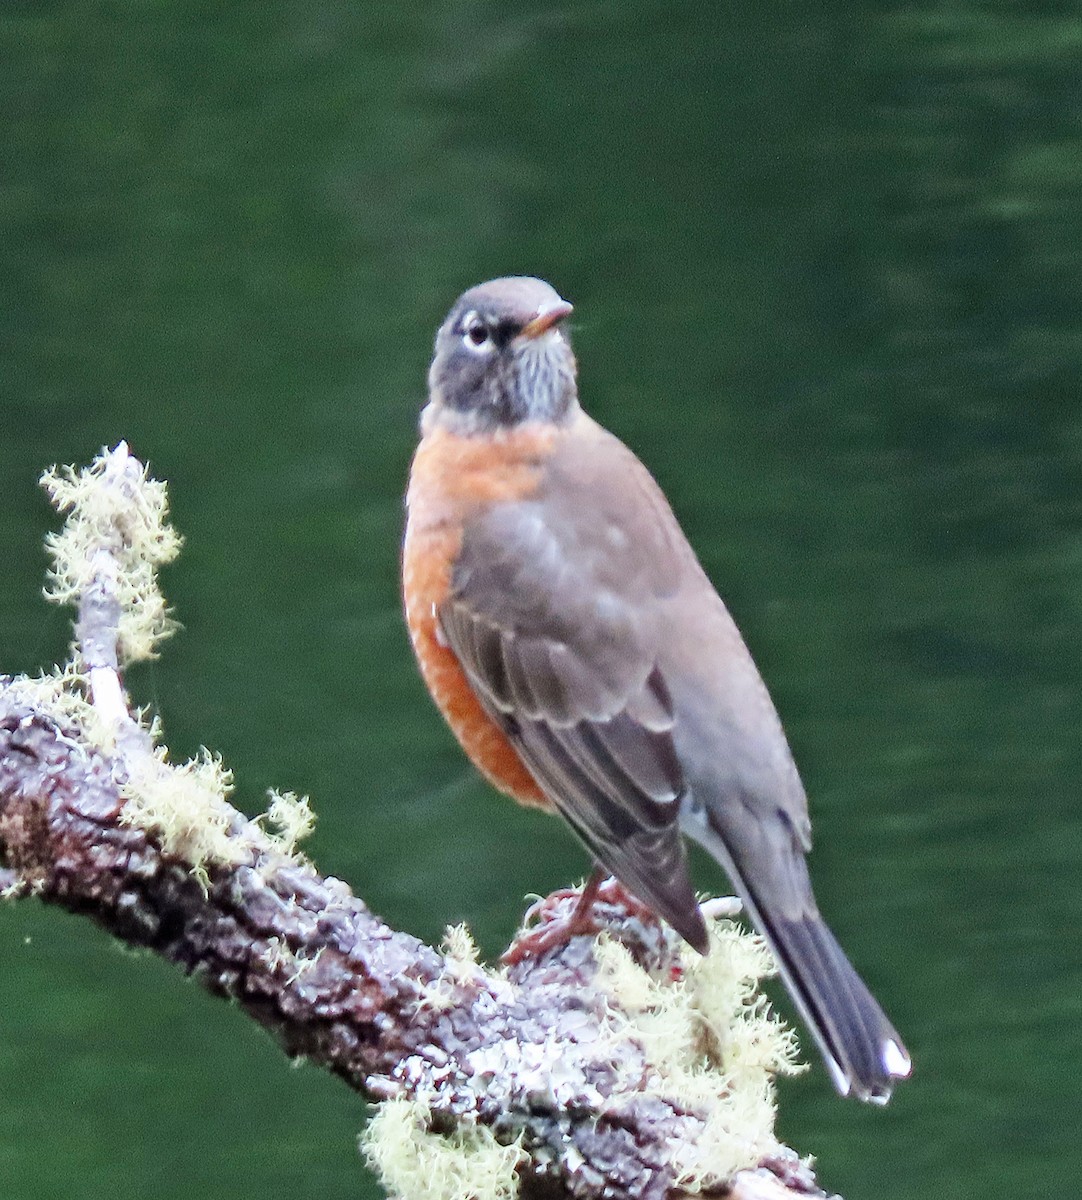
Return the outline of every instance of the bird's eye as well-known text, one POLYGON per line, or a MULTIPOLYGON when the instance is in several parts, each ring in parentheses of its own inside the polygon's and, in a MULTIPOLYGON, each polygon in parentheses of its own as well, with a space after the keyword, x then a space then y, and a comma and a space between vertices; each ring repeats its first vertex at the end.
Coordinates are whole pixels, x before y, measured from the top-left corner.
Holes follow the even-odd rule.
POLYGON ((475 350, 484 350, 491 344, 491 334, 486 324, 478 316, 466 321, 463 339, 468 347, 475 350))

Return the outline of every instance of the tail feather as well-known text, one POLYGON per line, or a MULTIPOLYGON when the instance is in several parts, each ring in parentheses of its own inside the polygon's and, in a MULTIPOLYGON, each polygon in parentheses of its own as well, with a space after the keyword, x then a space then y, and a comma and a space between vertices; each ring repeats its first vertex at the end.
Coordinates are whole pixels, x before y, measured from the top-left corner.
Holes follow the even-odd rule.
POLYGON ((773 869, 751 870, 753 855, 745 855, 744 870, 737 870, 728 847, 712 830, 706 837, 699 828, 700 838, 724 868, 743 897, 750 918, 769 944, 778 963, 781 977, 821 1052, 838 1092, 880 1105, 889 1101, 895 1082, 910 1075, 911 1062, 902 1040, 818 913, 802 855, 793 848, 785 858, 774 858, 773 869))
POLYGON ((900 1038, 874 997, 855 971, 832 933, 817 914, 794 920, 769 920, 760 910, 761 926, 778 960, 781 973, 824 1056, 838 1091, 875 1103, 886 1103, 896 1080, 909 1074, 910 1061, 900 1038))

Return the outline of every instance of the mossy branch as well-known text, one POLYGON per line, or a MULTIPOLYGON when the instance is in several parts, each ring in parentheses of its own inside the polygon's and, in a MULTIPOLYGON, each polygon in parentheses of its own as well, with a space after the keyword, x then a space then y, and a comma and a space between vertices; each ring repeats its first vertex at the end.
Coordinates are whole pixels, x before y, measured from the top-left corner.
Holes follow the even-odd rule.
MULTIPOLYGON (((366 1155, 397 1200, 498 1200, 502 1197, 663 1198, 722 1192, 752 1200, 822 1194, 808 1166, 774 1138, 774 1075, 795 1070, 792 1037, 769 1011, 756 986, 771 965, 760 942, 725 919, 716 923, 711 954, 701 959, 662 928, 612 905, 602 913, 608 930, 599 940, 578 936, 555 951, 500 972, 481 967, 465 929, 451 930, 441 951, 390 928, 340 881, 322 876, 295 849, 313 820, 307 800, 275 794, 267 814, 252 821, 228 804, 229 772, 210 754, 172 765, 155 728, 132 710, 119 673, 126 662, 152 654, 174 626, 158 588, 156 567, 176 554, 180 542, 168 525, 164 490, 121 444, 84 471, 51 471, 44 482, 68 524, 50 543, 54 561, 50 596, 79 606, 72 662, 39 679, 0 677, 0 886, 10 898, 31 894, 92 918, 125 942, 151 948, 241 1007, 275 1034, 285 1050, 330 1069, 379 1106, 362 1140, 366 1155)), ((539 920, 559 920, 575 897, 560 893, 536 907, 539 920)))

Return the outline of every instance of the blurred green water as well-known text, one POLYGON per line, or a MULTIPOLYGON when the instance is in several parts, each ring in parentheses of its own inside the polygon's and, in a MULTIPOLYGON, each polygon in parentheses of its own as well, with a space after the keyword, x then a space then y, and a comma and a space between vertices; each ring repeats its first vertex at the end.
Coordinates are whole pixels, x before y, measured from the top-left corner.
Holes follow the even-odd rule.
MULTIPOLYGON (((1082 828, 1077 800, 1082 571, 1082 209, 1082 19, 1067 5, 780 5, 765 10, 676 2, 505 6, 473 0, 420 4, 7 1, 0 28, 0 670, 30 670, 65 653, 68 622, 39 601, 47 513, 34 479, 50 461, 82 461, 123 436, 168 480, 187 549, 165 582, 186 630, 132 688, 160 711, 176 753, 211 744, 236 768, 241 802, 255 809, 270 784, 311 792, 321 817, 311 852, 391 919, 426 937, 467 918, 490 953, 503 946, 527 891, 544 891, 583 872, 583 857, 560 826, 496 800, 470 771, 422 692, 399 621, 396 574, 403 488, 433 329, 461 288, 496 273, 542 273, 574 300, 584 402, 649 461, 742 625, 779 703, 813 800, 822 906, 909 1040, 917 1073, 885 1113, 836 1102, 821 1071, 784 1088, 782 1131, 846 1198, 1045 1196, 1082 1172, 1077 1110, 1082 1059, 1082 828)), ((0 911, 0 1194, 6 1199, 378 1195, 352 1150, 362 1106, 334 1080, 289 1065, 259 1031, 157 962, 125 955, 79 921, 23 903, 0 911)))

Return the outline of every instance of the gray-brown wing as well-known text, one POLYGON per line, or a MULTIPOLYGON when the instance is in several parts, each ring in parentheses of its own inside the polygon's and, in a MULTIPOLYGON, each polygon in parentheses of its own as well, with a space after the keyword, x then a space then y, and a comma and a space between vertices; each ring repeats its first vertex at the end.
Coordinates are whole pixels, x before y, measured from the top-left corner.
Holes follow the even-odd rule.
POLYGON ((690 884, 679 820, 685 784, 674 746, 672 700, 656 661, 660 598, 672 583, 671 549, 656 538, 627 536, 634 517, 635 486, 611 495, 595 470, 590 481, 588 512, 578 503, 577 486, 564 480, 529 501, 501 506, 467 526, 448 598, 439 612, 441 628, 488 712, 507 734, 542 789, 599 861, 697 948, 705 949, 705 928, 690 884))

